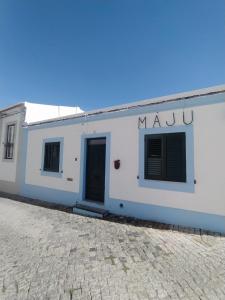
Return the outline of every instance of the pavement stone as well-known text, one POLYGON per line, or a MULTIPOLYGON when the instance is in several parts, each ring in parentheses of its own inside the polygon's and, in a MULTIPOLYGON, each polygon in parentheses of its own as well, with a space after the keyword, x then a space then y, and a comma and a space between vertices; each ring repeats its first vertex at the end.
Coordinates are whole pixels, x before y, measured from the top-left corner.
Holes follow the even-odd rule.
POLYGON ((153 223, 112 216, 105 220, 101 220, 77 215, 65 211, 28 204, 1 197, 0 202, 0 300, 75 300, 106 300, 185 299, 211 299, 225 299, 225 237, 217 233, 213 233, 177 226, 153 223))

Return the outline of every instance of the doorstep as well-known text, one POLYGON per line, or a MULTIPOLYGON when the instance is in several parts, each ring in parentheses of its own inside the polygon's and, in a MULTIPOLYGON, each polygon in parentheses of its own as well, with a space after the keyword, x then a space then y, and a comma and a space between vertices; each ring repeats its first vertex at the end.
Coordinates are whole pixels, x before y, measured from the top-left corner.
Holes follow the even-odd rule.
POLYGON ((103 218, 107 215, 108 215, 108 211, 102 208, 99 208, 87 205, 88 204, 84 204, 76 203, 76 204, 73 208, 73 213, 75 213, 81 215, 88 216, 92 217, 103 218))

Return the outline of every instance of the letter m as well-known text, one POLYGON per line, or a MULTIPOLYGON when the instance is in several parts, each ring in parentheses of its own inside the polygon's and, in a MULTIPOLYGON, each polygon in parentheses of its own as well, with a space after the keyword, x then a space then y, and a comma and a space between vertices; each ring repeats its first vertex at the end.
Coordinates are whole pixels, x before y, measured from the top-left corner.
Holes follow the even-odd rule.
POLYGON ((140 117, 139 116, 138 123, 138 128, 139 130, 142 126, 142 128, 146 128, 146 116, 142 118, 140 117))

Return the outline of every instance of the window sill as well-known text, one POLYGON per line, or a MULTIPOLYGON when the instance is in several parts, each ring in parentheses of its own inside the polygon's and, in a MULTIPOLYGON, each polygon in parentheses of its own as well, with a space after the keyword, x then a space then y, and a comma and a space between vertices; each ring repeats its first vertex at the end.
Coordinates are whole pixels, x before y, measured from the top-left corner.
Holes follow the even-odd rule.
POLYGON ((63 174, 61 171, 59 172, 44 171, 42 171, 44 170, 41 171, 41 176, 45 176, 58 178, 62 178, 63 174))
POLYGON ((195 185, 193 180, 193 182, 176 182, 168 181, 152 180, 141 178, 139 180, 139 186, 148 188, 164 190, 176 191, 185 192, 194 193, 195 189, 195 185))
POLYGON ((15 158, 3 158, 2 161, 4 162, 8 162, 12 163, 15 162, 15 158))

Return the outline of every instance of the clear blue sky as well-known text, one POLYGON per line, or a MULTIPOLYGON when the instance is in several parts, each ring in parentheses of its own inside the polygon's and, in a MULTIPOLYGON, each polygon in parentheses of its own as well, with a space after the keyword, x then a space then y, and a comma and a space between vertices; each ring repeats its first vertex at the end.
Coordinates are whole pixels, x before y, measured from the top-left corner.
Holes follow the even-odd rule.
POLYGON ((225 83, 225 0, 70 0, 0 0, 0 108, 20 101, 29 100, 33 102, 67 105, 80 105, 84 110, 143 99, 225 83))

